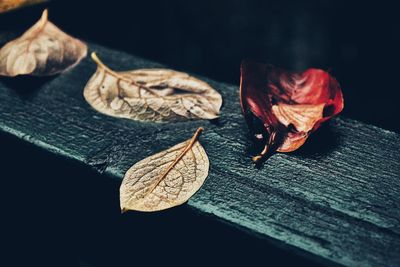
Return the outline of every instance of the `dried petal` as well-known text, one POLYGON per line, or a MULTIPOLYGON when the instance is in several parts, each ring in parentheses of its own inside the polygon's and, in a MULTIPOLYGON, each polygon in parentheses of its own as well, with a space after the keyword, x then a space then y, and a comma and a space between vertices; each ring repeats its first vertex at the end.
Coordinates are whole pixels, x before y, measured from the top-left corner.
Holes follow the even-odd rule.
POLYGON ((248 61, 243 61, 241 67, 241 76, 240 95, 241 105, 247 123, 257 143, 261 144, 264 148, 259 155, 253 158, 256 162, 274 151, 285 152, 293 151, 303 145, 309 135, 319 127, 322 123, 343 110, 343 97, 338 81, 326 72, 318 69, 309 69, 301 73, 291 73, 272 66, 248 61))
POLYGON ((130 210, 145 211, 157 211, 167 209, 184 203, 195 193, 199 190, 208 175, 209 161, 206 152, 199 142, 198 137, 203 129, 199 128, 191 139, 170 148, 140 161, 131 167, 126 173, 120 188, 120 202, 122 211, 130 210))
POLYGON ((63 32, 52 23, 48 21, 48 12, 46 8, 43 12, 41 19, 20 37, 8 43, 0 49, 0 75, 13 77, 19 75, 29 74, 39 76, 53 75, 64 71, 79 63, 81 59, 85 57, 87 53, 87 46, 79 40, 71 37, 63 32))
POLYGON ((95 109, 100 112, 111 116, 125 118, 142 121, 152 121, 156 122, 171 121, 178 121, 192 119, 216 119, 223 101, 221 95, 206 83, 187 74, 166 69, 143 69, 121 72, 116 72, 110 69, 101 62, 93 52, 92 58, 98 65, 97 71, 88 82, 84 90, 84 96, 88 103, 95 109))

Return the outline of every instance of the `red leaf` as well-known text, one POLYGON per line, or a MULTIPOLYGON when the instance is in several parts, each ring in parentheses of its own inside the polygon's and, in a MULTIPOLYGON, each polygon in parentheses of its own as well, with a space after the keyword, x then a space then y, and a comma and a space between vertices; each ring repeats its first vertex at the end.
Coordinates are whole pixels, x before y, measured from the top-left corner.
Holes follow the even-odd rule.
POLYGON ((317 129, 325 121, 342 111, 344 105, 342 93, 339 85, 335 78, 325 71, 318 69, 309 69, 301 73, 292 73, 273 66, 249 61, 243 61, 241 67, 240 100, 243 112, 247 123, 254 138, 258 144, 262 144, 264 148, 260 155, 253 157, 253 161, 258 161, 266 155, 275 151, 282 152, 291 152, 303 145, 309 135, 317 129))

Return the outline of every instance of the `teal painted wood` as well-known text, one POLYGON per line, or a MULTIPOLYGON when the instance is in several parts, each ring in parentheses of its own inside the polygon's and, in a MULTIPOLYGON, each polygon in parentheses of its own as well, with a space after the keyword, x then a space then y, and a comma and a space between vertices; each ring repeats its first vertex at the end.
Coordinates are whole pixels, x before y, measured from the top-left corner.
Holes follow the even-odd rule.
MULTIPOLYGON (((210 174, 203 187, 187 204, 197 212, 214 215, 218 219, 237 225, 240 229, 272 241, 281 246, 334 263, 355 266, 391 266, 400 265, 400 135, 386 130, 345 118, 336 118, 314 135, 304 147, 295 153, 273 155, 260 170, 254 167, 246 150, 250 144, 238 100, 238 86, 220 83, 205 79, 223 95, 224 101, 220 119, 215 122, 205 121, 165 124, 146 123, 114 118, 97 113, 85 101, 82 95, 85 84, 97 67, 89 57, 75 68, 62 75, 50 78, 0 78, 0 129, 54 153, 79 161, 120 182, 126 170, 137 161, 189 138, 200 125, 205 128, 201 141, 211 160, 210 174)), ((139 68, 162 67, 159 64, 90 43, 90 49, 96 51, 105 63, 115 70, 126 70, 139 68)))

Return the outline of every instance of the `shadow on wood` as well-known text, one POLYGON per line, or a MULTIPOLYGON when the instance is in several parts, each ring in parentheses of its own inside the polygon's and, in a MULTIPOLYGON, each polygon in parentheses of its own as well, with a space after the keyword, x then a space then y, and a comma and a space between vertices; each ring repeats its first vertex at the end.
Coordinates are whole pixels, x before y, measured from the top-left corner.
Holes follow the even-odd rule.
POLYGON ((7 86, 18 94, 22 98, 20 99, 29 100, 33 98, 41 87, 52 80, 58 75, 40 77, 36 76, 26 75, 20 75, 16 77, 1 77, 1 81, 7 86))
POLYGON ((339 132, 333 132, 331 125, 327 122, 321 126, 316 132, 312 133, 302 147, 292 153, 294 155, 301 157, 321 158, 326 156, 330 153, 335 150, 335 148, 339 145, 339 141, 341 137, 339 132))

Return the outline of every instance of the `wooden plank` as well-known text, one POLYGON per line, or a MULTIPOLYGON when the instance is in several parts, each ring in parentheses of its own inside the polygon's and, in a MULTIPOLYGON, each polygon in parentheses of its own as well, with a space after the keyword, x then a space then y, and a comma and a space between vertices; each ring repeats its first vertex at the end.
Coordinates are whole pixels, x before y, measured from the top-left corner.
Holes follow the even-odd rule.
MULTIPOLYGON (((65 74, 50 78, 0 78, 0 129, 46 150, 83 163, 119 182, 128 168, 141 159, 189 138, 198 126, 203 126, 205 131, 201 139, 211 161, 210 174, 203 187, 187 204, 197 212, 212 215, 260 237, 273 241, 278 245, 300 252, 305 252, 331 262, 347 265, 395 266, 400 264, 400 155, 400 135, 346 118, 338 118, 322 129, 298 152, 290 154, 277 154, 271 157, 261 169, 255 168, 245 150, 250 144, 238 100, 238 87, 205 79, 224 96, 221 118, 217 122, 201 121, 166 124, 144 123, 104 116, 91 109, 82 96, 84 86, 97 67, 90 59, 86 58, 80 65, 65 74)), ((116 70, 157 67, 162 65, 90 43, 90 48, 98 53, 106 64, 116 70)))

